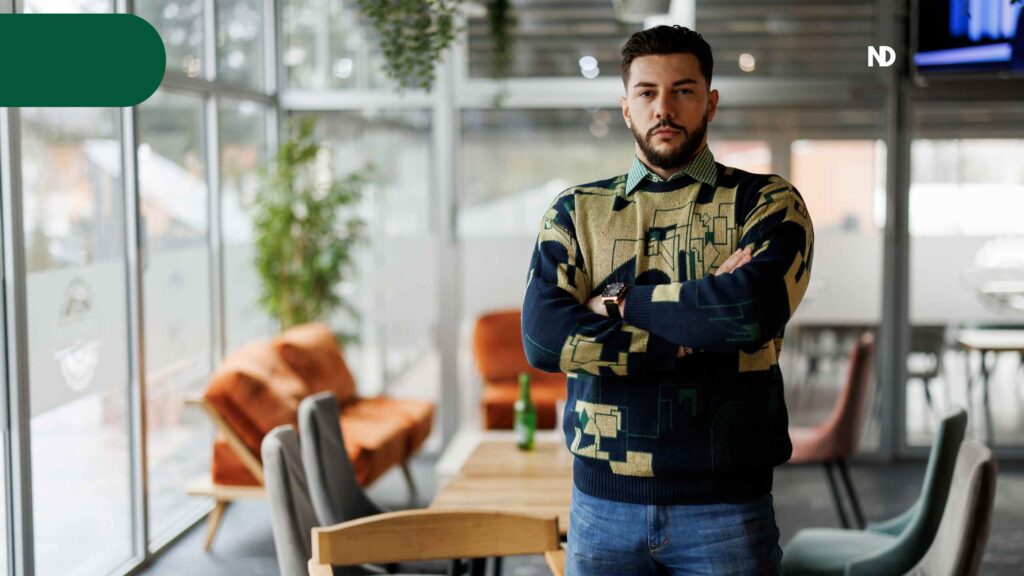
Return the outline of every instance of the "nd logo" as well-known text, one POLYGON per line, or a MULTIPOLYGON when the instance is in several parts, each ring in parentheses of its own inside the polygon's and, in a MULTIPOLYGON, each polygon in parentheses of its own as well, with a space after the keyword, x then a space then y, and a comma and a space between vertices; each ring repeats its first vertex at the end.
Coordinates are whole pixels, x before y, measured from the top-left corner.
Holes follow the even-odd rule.
POLYGON ((876 64, 882 67, 889 67, 894 63, 896 57, 895 52, 891 47, 882 45, 884 46, 868 46, 868 66, 873 68, 876 64))

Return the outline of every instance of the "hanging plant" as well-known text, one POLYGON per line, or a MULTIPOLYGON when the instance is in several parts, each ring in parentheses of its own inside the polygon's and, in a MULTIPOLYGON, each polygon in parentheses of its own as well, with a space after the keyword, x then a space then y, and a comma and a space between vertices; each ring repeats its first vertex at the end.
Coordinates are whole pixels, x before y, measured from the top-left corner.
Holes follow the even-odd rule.
POLYGON ((510 0, 492 0, 488 5, 487 17, 492 45, 491 74, 493 78, 501 80, 506 78, 513 59, 514 40, 511 33, 516 24, 515 14, 510 0))
POLYGON ((400 89, 413 88, 431 89, 434 78, 434 68, 442 53, 453 41, 456 31, 456 17, 462 0, 357 0, 360 11, 370 24, 378 46, 384 58, 384 68, 387 75, 397 82, 400 89))
POLYGON ((339 285, 353 268, 353 249, 363 238, 364 221, 352 215, 365 183, 365 176, 356 173, 337 180, 332 173, 330 149, 314 139, 315 118, 307 117, 291 126, 289 138, 280 146, 270 169, 264 171, 262 185, 251 208, 256 238, 255 264, 260 277, 261 291, 259 306, 277 319, 282 329, 306 322, 327 320, 336 310, 346 311, 355 319, 356 311, 338 292, 339 285))

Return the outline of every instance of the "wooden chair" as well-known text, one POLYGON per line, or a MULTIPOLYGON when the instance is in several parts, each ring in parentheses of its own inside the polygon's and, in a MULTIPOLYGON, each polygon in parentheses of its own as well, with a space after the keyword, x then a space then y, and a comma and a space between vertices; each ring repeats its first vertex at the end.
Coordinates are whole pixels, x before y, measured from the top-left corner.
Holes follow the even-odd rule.
MULTIPOLYGON (((189 485, 187 493, 193 496, 205 496, 214 499, 216 505, 207 520, 207 532, 204 543, 204 549, 209 552, 228 505, 237 500, 250 499, 266 499, 266 489, 262 486, 228 486, 214 483, 211 477, 207 476, 189 485)), ((237 433, 224 420, 213 406, 200 394, 186 398, 186 405, 201 407, 213 423, 218 433, 222 435, 250 473, 262 484, 264 479, 264 471, 260 460, 245 444, 237 433)))
POLYGON ((333 567, 361 564, 385 564, 402 561, 480 558, 527 554, 543 554, 561 549, 557 518, 495 511, 471 511, 426 509, 386 513, 312 530, 312 557, 308 564, 310 576, 334 576, 333 567))
POLYGON ((566 549, 560 549, 556 551, 549 551, 545 553, 545 559, 548 566, 554 576, 564 576, 565 572, 566 556, 566 549))

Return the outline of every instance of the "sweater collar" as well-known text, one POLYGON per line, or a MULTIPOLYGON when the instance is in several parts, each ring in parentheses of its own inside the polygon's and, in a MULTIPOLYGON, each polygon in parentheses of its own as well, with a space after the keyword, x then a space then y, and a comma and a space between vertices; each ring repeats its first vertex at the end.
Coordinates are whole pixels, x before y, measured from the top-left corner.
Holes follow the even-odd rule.
POLYGON ((706 144, 687 165, 666 179, 662 178, 648 168, 639 158, 635 156, 626 180, 625 195, 631 195, 645 178, 653 182, 661 182, 672 181, 687 175, 696 180, 713 186, 716 182, 717 171, 715 165, 715 158, 706 144))

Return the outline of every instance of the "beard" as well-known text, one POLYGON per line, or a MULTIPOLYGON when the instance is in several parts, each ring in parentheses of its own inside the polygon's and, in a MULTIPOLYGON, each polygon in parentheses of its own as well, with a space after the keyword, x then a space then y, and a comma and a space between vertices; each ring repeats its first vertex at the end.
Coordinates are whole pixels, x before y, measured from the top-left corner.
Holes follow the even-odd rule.
POLYGON ((691 135, 687 129, 675 124, 668 119, 664 119, 650 129, 645 135, 641 135, 634 126, 631 130, 636 141, 648 162, 654 166, 663 170, 671 170, 685 165, 691 161, 704 139, 707 132, 708 120, 706 111, 700 125, 691 135), (669 128, 680 131, 684 139, 676 148, 663 152, 658 151, 650 141, 654 131, 664 128, 669 128))

